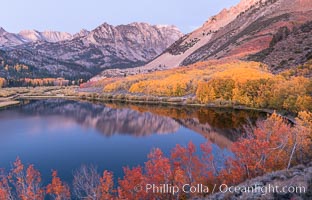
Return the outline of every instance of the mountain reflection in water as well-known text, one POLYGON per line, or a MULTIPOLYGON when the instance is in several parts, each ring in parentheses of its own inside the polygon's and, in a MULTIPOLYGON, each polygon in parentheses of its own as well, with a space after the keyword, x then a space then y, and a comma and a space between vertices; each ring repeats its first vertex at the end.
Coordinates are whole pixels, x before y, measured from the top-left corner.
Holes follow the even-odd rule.
MULTIPOLYGON (((106 136, 111 136, 116 134, 138 136, 148 136, 154 134, 168 134, 177 132, 182 125, 187 128, 202 135, 207 139, 216 144, 222 148, 227 148, 231 145, 232 141, 236 140, 243 126, 248 121, 254 121, 266 115, 258 112, 252 112, 233 110, 198 108, 182 108, 166 106, 162 106, 118 104, 108 104, 81 102, 57 99, 50 99, 48 100, 34 100, 15 108, 10 108, 16 111, 15 115, 27 115, 43 117, 51 117, 55 116, 60 118, 58 126, 62 126, 66 127, 70 122, 67 120, 72 120, 84 127, 89 128, 93 128, 106 136)), ((0 118, 8 118, 13 113, 5 114, 1 113, 0 118)))
POLYGON ((231 156, 231 144, 237 139, 246 120, 254 121, 264 115, 260 113, 234 110, 149 105, 141 105, 108 103, 84 102, 57 99, 37 100, 25 101, 20 105, 0 110, 0 168, 10 169, 16 157, 20 157, 24 163, 34 164, 42 174, 44 182, 51 180, 51 169, 57 170, 64 181, 68 183, 72 182, 72 172, 84 164, 93 164, 99 167, 99 171, 108 170, 113 171, 117 178, 123 178, 123 166, 133 167, 144 164, 150 151, 154 148, 160 148, 166 156, 170 156, 171 151, 178 144, 185 147, 192 140, 198 151, 201 145, 210 139, 212 146, 212 154, 219 159, 216 166, 221 167, 224 161, 224 157, 219 155, 231 156))

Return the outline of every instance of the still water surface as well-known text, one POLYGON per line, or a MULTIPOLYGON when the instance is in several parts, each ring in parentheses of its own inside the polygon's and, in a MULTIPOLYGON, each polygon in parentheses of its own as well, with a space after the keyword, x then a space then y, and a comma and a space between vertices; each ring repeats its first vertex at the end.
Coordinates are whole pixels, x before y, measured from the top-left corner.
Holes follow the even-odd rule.
POLYGON ((246 111, 199 108, 182 108, 172 107, 93 103, 54 99, 48 100, 33 100, 21 105, 0 110, 0 168, 10 169, 16 157, 20 157, 24 164, 33 164, 42 173, 43 181, 47 183, 50 179, 51 168, 57 170, 61 178, 70 183, 72 179, 72 172, 83 164, 92 164, 98 166, 99 171, 106 169, 114 172, 115 177, 122 177, 122 166, 131 166, 143 165, 147 158, 147 154, 154 148, 160 148, 166 155, 170 155, 170 151, 177 144, 186 146, 191 140, 197 147, 208 140, 213 143, 213 154, 231 155, 229 148, 239 135, 244 124, 248 121, 253 121, 265 117, 265 113, 246 111))

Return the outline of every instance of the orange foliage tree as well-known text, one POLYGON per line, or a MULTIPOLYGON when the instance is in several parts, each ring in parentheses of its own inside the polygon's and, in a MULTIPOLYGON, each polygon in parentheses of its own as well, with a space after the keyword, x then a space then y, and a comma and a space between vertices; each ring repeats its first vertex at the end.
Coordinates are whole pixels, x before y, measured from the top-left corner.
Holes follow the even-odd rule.
POLYGON ((146 183, 145 178, 143 174, 142 168, 143 167, 139 166, 131 169, 128 167, 124 167, 124 178, 118 180, 119 185, 118 192, 119 198, 124 199, 146 199, 147 194, 146 193, 143 188, 143 187, 146 183))
POLYGON ((0 88, 4 87, 6 83, 6 79, 0 77, 0 88))
POLYGON ((68 185, 64 184, 61 180, 57 175, 57 171, 54 170, 52 173, 52 182, 48 185, 46 189, 46 193, 50 195, 53 198, 51 199, 60 200, 65 200, 70 199, 71 195, 70 194, 70 190, 68 185))
POLYGON ((14 199, 12 194, 11 192, 12 190, 10 186, 9 185, 9 181, 7 175, 5 175, 4 170, 0 170, 0 199, 7 200, 12 200, 14 199))
MULTIPOLYGON (((118 180, 119 187, 115 187, 113 173, 105 170, 102 176, 99 175, 96 168, 91 166, 83 166, 74 173, 73 189, 73 193, 76 198, 81 199, 103 200, 110 199, 183 199, 200 194, 184 194, 181 190, 175 194, 171 192, 162 191, 164 185, 177 186, 181 189, 184 184, 196 185, 201 184, 212 188, 212 184, 226 184, 230 185, 237 184, 247 179, 262 175, 268 172, 287 168, 300 163, 305 163, 311 160, 312 144, 312 113, 305 111, 299 113, 295 124, 291 125, 280 116, 274 113, 265 120, 258 121, 255 127, 246 127, 245 134, 238 141, 233 143, 231 149, 234 155, 230 157, 222 155, 217 155, 212 152, 212 145, 209 141, 200 146, 201 156, 197 152, 195 145, 191 142, 185 147, 178 145, 172 150, 170 157, 166 157, 161 150, 157 148, 152 150, 148 156, 147 162, 145 162, 144 167, 140 166, 132 168, 124 167, 124 177, 118 180), (151 191, 146 188, 147 184, 154 185, 155 188, 151 191), (225 162, 225 166, 220 168, 218 158, 225 162)), ((0 199, 13 199, 12 190, 19 199, 26 200, 44 199, 45 195, 45 191, 40 184, 41 180, 39 172, 31 164, 26 170, 19 158, 14 162, 14 166, 8 176, 0 172, 0 199)), ((46 188, 46 193, 56 200, 71 199, 69 187, 61 181, 54 170, 52 176, 52 181, 46 188)))
POLYGON ((178 166, 184 171, 186 178, 186 183, 190 184, 201 183, 204 174, 203 171, 204 167, 202 163, 196 153, 196 149, 195 145, 191 142, 189 142, 186 148, 179 145, 176 145, 171 154, 171 159, 174 164, 178 166))
POLYGON ((235 155, 235 159, 231 158, 227 160, 227 167, 222 171, 220 176, 229 183, 236 184, 253 177, 260 176, 268 172, 284 169, 299 163, 303 163, 311 158, 311 138, 309 139, 312 133, 310 128, 312 123, 312 117, 311 113, 305 112, 299 115, 296 125, 292 126, 280 116, 275 113, 272 114, 268 119, 258 122, 256 127, 248 129, 246 137, 241 138, 239 141, 234 143, 232 147, 232 150, 235 155), (305 155, 309 159, 302 159, 305 155))
POLYGON ((285 122, 283 118, 282 118, 276 114, 274 114, 266 120, 257 123, 257 127, 248 131, 246 137, 241 139, 233 145, 232 150, 235 155, 236 156, 234 160, 229 160, 228 176, 231 180, 229 181, 238 183, 246 179, 254 177, 263 175, 264 173, 286 168, 287 166, 287 158, 289 155, 289 146, 290 139, 291 129, 290 125, 285 122))
MULTIPOLYGON (((163 184, 170 184, 172 179, 172 174, 170 162, 169 158, 168 158, 164 156, 162 151, 158 148, 152 150, 148 157, 149 160, 145 163, 145 179, 148 184, 160 185, 163 184)), ((148 198, 151 198, 155 196, 159 198, 170 198, 166 196, 169 194, 153 193, 148 193, 148 198)))
POLYGON ((41 177, 40 172, 35 169, 33 165, 29 165, 26 171, 24 166, 19 158, 18 157, 14 163, 14 167, 11 171, 9 177, 10 182, 14 185, 17 195, 21 200, 37 200, 44 199, 44 190, 41 186, 41 177))
POLYGON ((116 192, 114 188, 113 173, 106 170, 103 172, 103 176, 100 179, 99 191, 100 195, 100 199, 103 200, 107 200, 114 199, 116 195, 116 192))

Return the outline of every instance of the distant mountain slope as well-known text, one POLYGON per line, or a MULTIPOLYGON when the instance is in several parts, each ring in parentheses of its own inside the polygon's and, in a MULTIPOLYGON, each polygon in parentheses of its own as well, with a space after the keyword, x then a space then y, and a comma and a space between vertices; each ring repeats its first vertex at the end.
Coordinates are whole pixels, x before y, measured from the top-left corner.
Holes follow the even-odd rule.
POLYGON ((24 41, 21 37, 16 34, 10 33, 5 30, 1 27, 0 28, 0 47, 4 47, 20 45, 26 43, 26 41, 24 41))
POLYGON ((87 35, 91 32, 85 29, 81 29, 80 32, 77 33, 73 35, 74 38, 87 36, 87 35))
POLYGON ((209 43, 198 49, 183 61, 181 64, 185 65, 200 61, 211 59, 228 58, 241 58, 252 53, 258 52, 268 47, 272 39, 274 34, 278 31, 280 27, 285 26, 289 27, 290 29, 304 23, 312 18, 312 1, 308 0, 268 0, 266 1, 259 1, 247 10, 242 12, 236 19, 223 28, 222 28, 214 35, 209 43))
MULTIPOLYGON (((4 57, 11 61, 17 61, 30 66, 39 71, 44 71, 52 76, 60 76, 73 78, 76 77, 90 77, 95 75, 106 68, 115 68, 132 67, 141 65, 152 59, 161 53, 169 46, 183 35, 175 26, 165 26, 157 25, 153 26, 146 23, 134 23, 127 25, 113 26, 105 23, 90 32, 83 30, 79 33, 74 35, 72 39, 65 39, 73 36, 54 33, 21 32, 24 39, 32 40, 37 42, 24 43, 18 46, 4 48, 4 57), (43 35, 45 37, 49 36, 49 41, 40 39, 43 35), (63 41, 54 42, 50 42, 59 39, 63 41)), ((14 75, 6 73, 6 76, 12 77, 14 75)), ((34 70, 34 76, 36 76, 36 70, 34 70)))
POLYGON ((25 40, 25 41, 30 42, 42 41, 51 42, 57 42, 61 41, 68 40, 72 39, 74 37, 70 34, 65 32, 49 31, 40 32, 35 30, 24 30, 17 34, 25 40))
POLYGON ((287 27, 281 27, 278 32, 274 35, 273 39, 270 44, 269 48, 250 56, 248 59, 251 60, 263 62, 268 65, 273 72, 277 73, 282 71, 286 69, 290 69, 296 67, 301 64, 306 62, 312 58, 312 20, 295 29, 291 30, 287 27))
POLYGON ((23 30, 18 33, 19 34, 11 33, 10 33, 6 31, 2 28, 0 26, 0 48, 8 48, 33 42, 40 41, 53 42, 57 42, 71 39, 74 37, 70 34, 65 32, 52 31, 48 31, 40 32, 36 30, 23 30))
POLYGON ((105 76, 112 76, 126 74, 134 74, 178 67, 179 66, 192 64, 200 61, 220 59, 245 59, 248 55, 257 53, 268 48, 275 34, 279 31, 280 27, 286 26, 290 30, 303 24, 312 19, 312 0, 242 0, 239 4, 229 9, 225 9, 215 16, 211 17, 203 26, 191 33, 184 36, 177 41, 159 56, 151 62, 140 68, 123 70, 107 70, 97 77, 98 78, 105 76))

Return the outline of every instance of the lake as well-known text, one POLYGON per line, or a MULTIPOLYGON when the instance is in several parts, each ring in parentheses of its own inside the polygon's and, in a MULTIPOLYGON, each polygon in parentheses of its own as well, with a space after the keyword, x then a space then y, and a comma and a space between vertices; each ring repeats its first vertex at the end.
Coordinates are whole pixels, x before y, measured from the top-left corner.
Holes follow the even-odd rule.
POLYGON ((264 118, 267 114, 254 111, 248 111, 225 109, 191 108, 181 107, 105 103, 94 103, 57 99, 50 99, 46 100, 37 100, 25 101, 20 105, 0 110, 0 168, 10 169, 17 156, 26 164, 34 164, 36 168, 40 170, 45 184, 50 180, 51 169, 57 170, 61 178, 71 184, 73 171, 83 164, 92 164, 98 166, 99 172, 106 169, 114 172, 115 177, 123 177, 122 167, 143 165, 147 158, 147 154, 154 148, 160 148, 166 155, 170 155, 170 151, 178 144, 186 146, 191 140, 197 147, 208 140, 213 143, 213 153, 217 155, 221 153, 231 157, 230 146, 240 136, 243 126, 249 122, 254 122, 260 118, 264 118))

